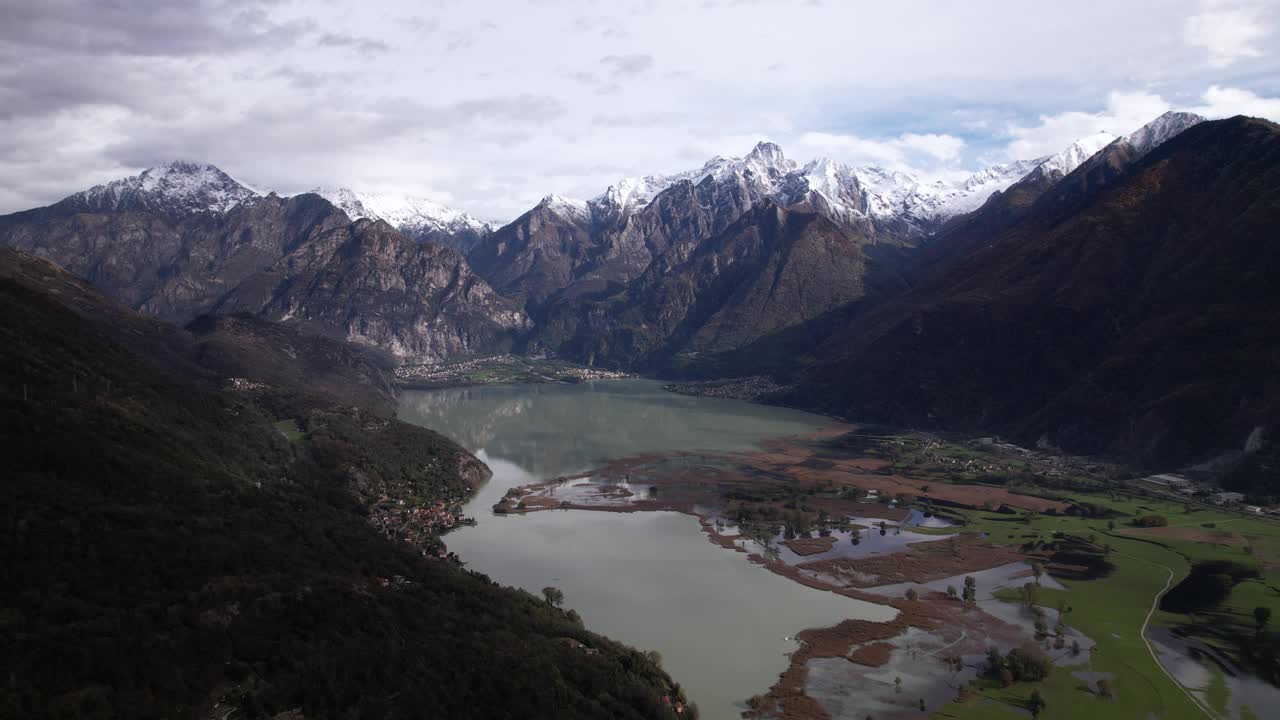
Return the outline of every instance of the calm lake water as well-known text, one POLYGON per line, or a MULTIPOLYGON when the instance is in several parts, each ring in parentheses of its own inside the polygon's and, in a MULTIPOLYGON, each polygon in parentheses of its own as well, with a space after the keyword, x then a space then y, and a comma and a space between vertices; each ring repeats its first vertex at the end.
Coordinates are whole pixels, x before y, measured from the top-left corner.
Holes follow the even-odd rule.
POLYGON ((795 649, 794 633, 809 627, 829 626, 849 617, 887 622, 897 610, 804 587, 749 562, 744 555, 710 544, 694 517, 671 512, 622 514, 581 511, 549 511, 517 516, 495 516, 490 508, 511 486, 590 469, 604 460, 640 453, 685 450, 735 451, 752 449, 760 439, 811 432, 830 422, 820 416, 737 401, 681 396, 663 391, 658 381, 616 380, 570 385, 511 385, 405 392, 400 403, 400 418, 434 429, 456 440, 487 463, 495 474, 466 509, 480 524, 448 534, 445 542, 470 566, 502 583, 537 592, 551 584, 565 593, 565 606, 578 610, 589 628, 644 650, 659 650, 666 668, 700 706, 704 719, 737 718, 749 696, 766 691, 787 664, 787 653, 795 649))

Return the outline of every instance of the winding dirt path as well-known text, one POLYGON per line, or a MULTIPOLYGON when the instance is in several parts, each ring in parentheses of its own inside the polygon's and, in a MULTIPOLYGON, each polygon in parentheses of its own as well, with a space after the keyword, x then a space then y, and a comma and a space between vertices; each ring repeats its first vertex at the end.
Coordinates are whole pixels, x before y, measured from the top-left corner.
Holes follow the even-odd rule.
POLYGON ((1156 595, 1140 629, 1140 636, 1143 640, 1154 663, 1170 680, 1177 687, 1211 720, 1218 720, 1218 716, 1177 679, 1161 662, 1147 634, 1147 630, 1151 618, 1158 607, 1159 601, 1170 588, 1174 577, 1174 571, 1167 566, 1132 555, 1117 552, 1116 554, 1151 564, 1164 570, 1168 573, 1165 585, 1156 595))

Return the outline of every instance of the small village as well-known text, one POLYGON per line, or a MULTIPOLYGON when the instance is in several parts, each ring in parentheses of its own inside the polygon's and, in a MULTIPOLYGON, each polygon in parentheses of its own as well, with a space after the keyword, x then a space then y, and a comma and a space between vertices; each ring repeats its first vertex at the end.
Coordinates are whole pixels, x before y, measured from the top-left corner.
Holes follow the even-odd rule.
POLYGON ((419 505, 400 499, 394 499, 384 494, 368 511, 368 520, 385 538, 406 542, 424 557, 457 561, 456 555, 447 551, 439 536, 457 526, 474 525, 476 520, 462 516, 462 499, 441 500, 431 504, 419 505))
POLYGON ((448 363, 403 365, 395 369, 397 382, 409 387, 424 388, 487 384, 577 382, 634 377, 628 373, 582 366, 546 357, 520 357, 508 354, 448 363))

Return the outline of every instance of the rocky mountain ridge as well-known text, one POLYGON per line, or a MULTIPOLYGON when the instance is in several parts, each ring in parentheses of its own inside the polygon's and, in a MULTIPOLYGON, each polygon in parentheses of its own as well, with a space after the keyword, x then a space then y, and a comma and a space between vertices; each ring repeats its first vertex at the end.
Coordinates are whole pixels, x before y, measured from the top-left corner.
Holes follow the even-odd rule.
MULTIPOLYGON (((444 245, 412 242, 382 221, 360 220, 353 224, 343 212, 318 195, 246 196, 224 213, 161 205, 144 184, 137 193, 97 193, 96 197, 121 198, 118 204, 85 207, 77 196, 48 207, 0 217, 0 242, 49 259, 88 280, 131 307, 171 322, 184 323, 209 311, 248 312, 276 320, 290 320, 315 333, 375 345, 401 357, 430 362, 459 355, 507 352, 529 323, 520 308, 498 296, 472 272, 462 256, 444 245)), ((182 193, 178 198, 206 197, 199 193, 182 193)))

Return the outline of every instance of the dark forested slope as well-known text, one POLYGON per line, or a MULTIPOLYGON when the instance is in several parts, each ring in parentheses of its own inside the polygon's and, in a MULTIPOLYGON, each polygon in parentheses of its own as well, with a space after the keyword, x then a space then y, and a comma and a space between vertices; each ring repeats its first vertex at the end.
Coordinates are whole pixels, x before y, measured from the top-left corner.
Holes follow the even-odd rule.
POLYGON ((484 468, 442 436, 356 409, 294 402, 288 374, 273 369, 276 386, 254 381, 235 389, 216 371, 199 364, 201 340, 179 329, 132 314, 41 259, 0 250, 0 430, 6 467, 0 493, 0 717, 65 718, 265 717, 296 709, 303 717, 674 718, 659 699, 673 690, 669 678, 642 654, 586 631, 573 615, 381 536, 364 517, 369 496, 400 492, 421 500, 459 496, 484 468), (291 442, 273 427, 282 409, 298 416, 306 435, 291 442), (587 655, 573 640, 601 651, 587 655))
POLYGON ((1069 175, 1051 203, 1038 202, 1016 222, 898 299, 858 319, 828 341, 819 363, 793 401, 857 417, 913 425, 1002 432, 1032 442, 1040 439, 1079 452, 1112 452, 1166 464, 1188 461, 1220 451, 1241 448, 1256 428, 1266 426, 1280 400, 1280 233, 1280 128, 1264 121, 1236 118, 1193 126, 1102 184, 1069 175))

